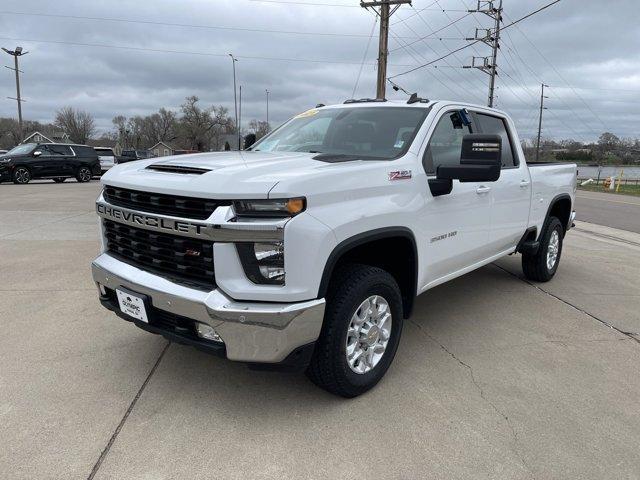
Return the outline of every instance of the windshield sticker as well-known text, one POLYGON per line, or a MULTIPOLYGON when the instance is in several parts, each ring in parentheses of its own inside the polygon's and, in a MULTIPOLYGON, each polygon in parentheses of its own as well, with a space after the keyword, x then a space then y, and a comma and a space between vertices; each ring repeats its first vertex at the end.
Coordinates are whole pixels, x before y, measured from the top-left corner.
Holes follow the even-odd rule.
POLYGON ((399 140, 394 144, 394 148, 402 148, 404 144, 404 142, 403 140, 399 140))
POLYGON ((315 115, 320 111, 317 109, 311 109, 299 114, 294 118, 305 118, 310 117, 315 115))
POLYGON ((402 170, 400 171, 393 171, 388 173, 389 179, 389 181, 402 180, 407 179, 411 179, 412 177, 412 171, 410 170, 402 170))

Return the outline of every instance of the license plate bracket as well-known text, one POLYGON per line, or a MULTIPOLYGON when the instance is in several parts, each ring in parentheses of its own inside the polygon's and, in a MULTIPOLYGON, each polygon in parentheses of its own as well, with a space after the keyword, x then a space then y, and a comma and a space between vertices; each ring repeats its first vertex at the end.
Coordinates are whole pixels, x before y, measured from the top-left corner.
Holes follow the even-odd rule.
POLYGON ((145 295, 137 293, 122 287, 116 288, 116 293, 120 309, 121 312, 131 318, 145 323, 149 323, 148 311, 149 297, 145 295))

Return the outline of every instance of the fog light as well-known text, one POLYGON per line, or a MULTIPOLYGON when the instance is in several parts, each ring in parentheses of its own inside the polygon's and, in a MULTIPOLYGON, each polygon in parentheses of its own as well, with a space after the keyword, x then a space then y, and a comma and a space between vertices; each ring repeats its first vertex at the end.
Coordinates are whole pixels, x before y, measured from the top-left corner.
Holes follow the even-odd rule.
POLYGON ((198 336, 205 339, 223 343, 222 339, 217 333, 210 325, 198 322, 196 324, 196 330, 198 336))

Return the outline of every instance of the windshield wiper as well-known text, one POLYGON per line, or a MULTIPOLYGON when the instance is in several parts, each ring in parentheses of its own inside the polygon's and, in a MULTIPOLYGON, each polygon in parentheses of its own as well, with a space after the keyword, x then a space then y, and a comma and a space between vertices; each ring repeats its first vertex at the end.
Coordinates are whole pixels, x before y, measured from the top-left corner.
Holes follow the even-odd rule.
POLYGON ((385 160, 384 158, 353 154, 329 153, 322 153, 316 156, 312 159, 331 163, 336 162, 344 161, 367 160, 385 160))

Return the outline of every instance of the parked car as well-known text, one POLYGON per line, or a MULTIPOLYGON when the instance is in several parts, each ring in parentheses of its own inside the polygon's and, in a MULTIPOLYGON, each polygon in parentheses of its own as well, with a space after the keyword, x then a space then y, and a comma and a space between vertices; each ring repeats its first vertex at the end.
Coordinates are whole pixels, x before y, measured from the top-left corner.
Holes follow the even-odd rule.
POLYGON ((112 148, 108 147, 94 147, 94 150, 97 152, 100 163, 101 170, 103 174, 108 170, 115 165, 116 156, 112 148))
POLYGON ((8 150, 2 149, 0 149, 0 155, 3 155, 8 152, 8 150))
POLYGON ((67 178, 74 178, 79 182, 89 182, 94 175, 99 175, 101 171, 97 153, 92 147, 84 145, 44 143, 30 143, 19 145, 0 157, 0 181, 12 181, 17 184, 27 184, 30 180, 43 178, 52 179, 58 183, 64 182, 67 178))
POLYGON ((565 234, 573 226, 576 164, 527 164, 512 118, 502 111, 463 103, 412 99, 406 103, 363 100, 312 109, 297 116, 243 152, 223 152, 145 161, 116 167, 105 174, 96 208, 101 220, 102 251, 91 266, 102 305, 145 330, 257 368, 303 369, 314 383, 335 394, 353 398, 373 387, 389 369, 399 344, 404 320, 410 317, 416 295, 510 254, 521 253, 524 276, 534 281, 549 281, 558 270, 565 234))
POLYGON ((123 150, 121 156, 117 158, 116 163, 120 164, 121 163, 126 163, 132 161, 151 158, 154 156, 152 152, 148 150, 123 150))

